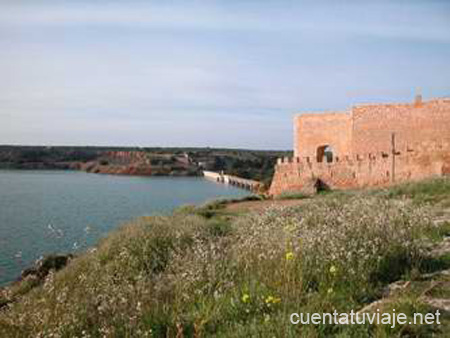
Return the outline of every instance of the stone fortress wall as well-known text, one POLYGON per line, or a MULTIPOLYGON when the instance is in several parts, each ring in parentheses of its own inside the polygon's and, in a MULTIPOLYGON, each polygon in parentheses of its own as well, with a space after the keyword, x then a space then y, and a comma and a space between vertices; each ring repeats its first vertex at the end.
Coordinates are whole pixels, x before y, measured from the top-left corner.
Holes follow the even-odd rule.
POLYGON ((352 108, 350 112, 318 114, 305 114, 296 116, 294 120, 294 158, 279 158, 269 193, 273 195, 296 191, 311 192, 320 187, 345 189, 384 186, 399 182, 422 179, 428 177, 450 174, 450 99, 434 99, 423 103, 419 95, 413 104, 382 104, 360 105, 352 108), (332 156, 325 156, 324 151, 328 152, 332 156))

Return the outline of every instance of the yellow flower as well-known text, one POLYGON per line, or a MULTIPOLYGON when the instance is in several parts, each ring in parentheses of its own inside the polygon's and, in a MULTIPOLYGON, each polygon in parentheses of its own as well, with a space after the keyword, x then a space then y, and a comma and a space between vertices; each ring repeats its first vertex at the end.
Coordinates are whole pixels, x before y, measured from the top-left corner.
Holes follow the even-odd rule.
POLYGON ((294 256, 293 252, 287 252, 285 257, 287 261, 288 260, 292 260, 294 257, 294 256))
POLYGON ((328 295, 329 294, 333 293, 333 288, 329 288, 327 291, 328 295))
POLYGON ((281 302, 281 298, 275 297, 274 297, 270 295, 270 296, 267 297, 265 301, 267 305, 268 304, 272 304, 270 303, 275 304, 281 302))
POLYGON ((274 299, 274 297, 272 296, 268 296, 265 301, 267 304, 272 303, 274 299))
POLYGON ((247 303, 249 302, 250 298, 251 297, 247 294, 243 294, 242 299, 241 297, 242 302, 247 303))
POLYGON ((336 275, 337 269, 334 265, 330 267, 329 272, 334 275, 335 273, 336 275))

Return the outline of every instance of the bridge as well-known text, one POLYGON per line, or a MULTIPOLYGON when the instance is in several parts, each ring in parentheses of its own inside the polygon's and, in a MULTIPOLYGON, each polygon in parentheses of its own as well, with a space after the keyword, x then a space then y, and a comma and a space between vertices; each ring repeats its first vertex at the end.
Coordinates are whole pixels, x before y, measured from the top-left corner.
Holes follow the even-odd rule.
POLYGON ((210 171, 203 171, 204 178, 217 182, 234 186, 252 191, 258 191, 262 184, 258 181, 247 179, 241 178, 236 176, 224 174, 223 172, 218 173, 210 171))

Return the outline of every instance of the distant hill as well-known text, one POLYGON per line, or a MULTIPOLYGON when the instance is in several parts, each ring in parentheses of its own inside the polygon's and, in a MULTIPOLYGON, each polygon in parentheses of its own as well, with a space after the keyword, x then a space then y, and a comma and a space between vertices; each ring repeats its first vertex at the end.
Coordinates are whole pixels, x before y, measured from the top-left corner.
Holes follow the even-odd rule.
POLYGON ((0 168, 7 169, 45 169, 82 170, 87 172, 128 175, 191 176, 200 175, 202 170, 223 171, 228 174, 259 181, 269 184, 272 179, 276 158, 293 155, 290 151, 273 151, 234 149, 178 147, 174 148, 155 147, 151 148, 127 147, 78 147, 58 146, 54 147, 42 146, 11 146, 5 145, 0 147, 0 168))

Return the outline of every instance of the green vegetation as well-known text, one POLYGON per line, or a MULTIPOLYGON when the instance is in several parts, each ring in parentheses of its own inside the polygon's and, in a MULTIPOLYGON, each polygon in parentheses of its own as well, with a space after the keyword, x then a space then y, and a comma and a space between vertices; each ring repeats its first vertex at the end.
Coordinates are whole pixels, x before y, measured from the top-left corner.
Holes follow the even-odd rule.
POLYGON ((275 197, 278 200, 284 200, 301 199, 307 198, 311 197, 301 192, 289 192, 287 193, 283 193, 275 197))
POLYGON ((48 147, 40 146, 36 147, 30 146, 0 146, 0 168, 23 169, 68 169, 69 167, 68 163, 73 162, 86 162, 94 160, 99 157, 96 148, 82 147, 48 147))
MULTIPOLYGON (((216 336, 221 337, 430 337, 444 337, 449 328, 450 318, 443 316, 443 325, 403 325, 392 329, 384 325, 293 325, 288 321, 291 313, 357 311, 382 297, 390 283, 402 280, 410 285, 390 294, 380 306, 386 313, 395 308, 397 313, 427 312, 433 308, 424 301, 424 294, 443 297, 450 293, 445 277, 435 273, 450 266, 448 254, 429 254, 448 235, 449 223, 435 222, 436 210, 432 204, 444 201, 450 192, 448 178, 374 192, 330 193, 310 198, 299 207, 274 207, 263 212, 235 215, 226 211, 227 201, 211 202, 199 207, 189 206, 178 209, 173 215, 141 218, 111 234, 94 249, 75 259, 65 268, 56 273, 50 273, 42 285, 32 288, 0 311, 0 337, 182 337, 216 336), (423 277, 431 273, 434 277, 423 277)), ((3 302, 10 296, 5 290, 3 302)))
POLYGON ((177 214, 190 214, 202 216, 206 218, 210 218, 218 216, 230 216, 230 213, 228 211, 224 210, 227 205, 234 203, 249 201, 261 201, 267 198, 263 195, 250 195, 239 198, 229 199, 220 199, 207 202, 204 204, 199 206, 191 205, 186 205, 176 209, 174 213, 177 214))
POLYGON ((396 198, 400 196, 411 198, 416 203, 443 203, 445 206, 450 207, 450 180, 436 179, 431 179, 420 182, 402 184, 389 189, 382 190, 380 194, 384 194, 390 198, 396 198))

